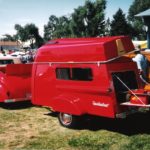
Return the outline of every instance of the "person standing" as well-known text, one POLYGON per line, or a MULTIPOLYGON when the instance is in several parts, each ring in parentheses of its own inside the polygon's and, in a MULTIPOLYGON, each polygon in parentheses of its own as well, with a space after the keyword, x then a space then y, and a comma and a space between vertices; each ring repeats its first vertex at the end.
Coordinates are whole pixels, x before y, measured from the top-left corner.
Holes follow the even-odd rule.
POLYGON ((148 61, 146 57, 142 54, 140 48, 134 52, 136 55, 134 58, 131 59, 135 62, 136 62, 137 66, 138 70, 139 68, 140 76, 141 74, 143 78, 147 81, 148 81, 148 61))

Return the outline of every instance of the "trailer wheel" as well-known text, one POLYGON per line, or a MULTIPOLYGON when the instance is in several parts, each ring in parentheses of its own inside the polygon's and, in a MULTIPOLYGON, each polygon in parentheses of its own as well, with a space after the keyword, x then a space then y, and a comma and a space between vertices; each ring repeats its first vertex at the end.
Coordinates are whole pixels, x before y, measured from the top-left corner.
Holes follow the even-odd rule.
POLYGON ((58 119, 61 125, 68 128, 72 128, 77 127, 77 126, 79 123, 79 118, 80 117, 69 114, 63 113, 60 112, 58 115, 58 119))

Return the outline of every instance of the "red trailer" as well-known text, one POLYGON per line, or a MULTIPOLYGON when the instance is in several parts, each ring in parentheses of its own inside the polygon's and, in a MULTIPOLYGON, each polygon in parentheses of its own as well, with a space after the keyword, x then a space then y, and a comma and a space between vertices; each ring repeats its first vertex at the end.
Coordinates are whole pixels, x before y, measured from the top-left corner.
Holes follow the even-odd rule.
POLYGON ((125 54, 135 49, 129 37, 121 36, 115 37, 93 38, 62 39, 51 41, 38 50, 33 67, 32 74, 32 104, 43 106, 48 106, 54 111, 58 112, 58 118, 61 124, 66 127, 72 127, 78 123, 79 116, 87 114, 105 117, 114 118, 125 117, 127 115, 136 111, 141 107, 146 108, 150 107, 149 95, 150 95, 149 91, 144 91, 142 82, 139 77, 136 65, 131 59, 123 56, 125 54))

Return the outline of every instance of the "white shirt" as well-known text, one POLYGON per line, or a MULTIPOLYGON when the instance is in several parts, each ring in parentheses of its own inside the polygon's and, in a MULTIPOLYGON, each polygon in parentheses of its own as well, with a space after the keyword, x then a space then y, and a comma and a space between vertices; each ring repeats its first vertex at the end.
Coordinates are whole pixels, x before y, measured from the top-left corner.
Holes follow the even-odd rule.
POLYGON ((147 61, 144 55, 140 54, 138 54, 133 58, 132 59, 133 61, 137 63, 137 65, 138 69, 143 71, 144 75, 146 75, 147 65, 147 61))

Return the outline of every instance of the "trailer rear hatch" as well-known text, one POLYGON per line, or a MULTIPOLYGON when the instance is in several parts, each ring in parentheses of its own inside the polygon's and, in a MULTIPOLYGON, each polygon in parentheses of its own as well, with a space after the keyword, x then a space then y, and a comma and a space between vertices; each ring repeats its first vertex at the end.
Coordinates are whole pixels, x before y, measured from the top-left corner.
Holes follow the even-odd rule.
POLYGON ((145 89, 139 89, 138 86, 135 72, 133 71, 125 71, 123 72, 118 72, 112 73, 112 77, 115 91, 117 100, 117 103, 118 101, 120 105, 129 106, 147 107, 150 107, 149 102, 150 93, 149 92, 144 90, 145 89))
POLYGON ((134 71, 126 71, 122 72, 116 72, 112 73, 112 77, 115 91, 117 100, 119 103, 126 102, 126 94, 129 89, 138 89, 138 86, 135 73, 134 71))

